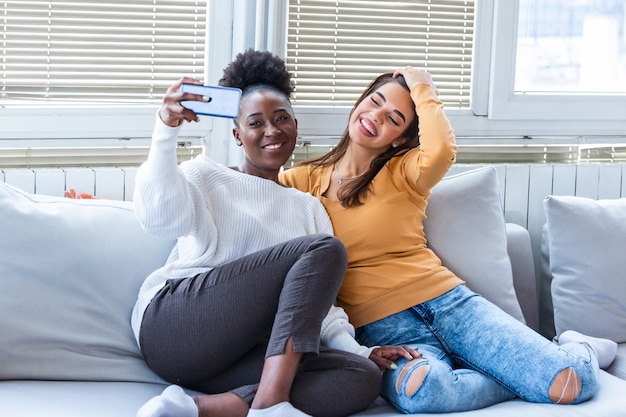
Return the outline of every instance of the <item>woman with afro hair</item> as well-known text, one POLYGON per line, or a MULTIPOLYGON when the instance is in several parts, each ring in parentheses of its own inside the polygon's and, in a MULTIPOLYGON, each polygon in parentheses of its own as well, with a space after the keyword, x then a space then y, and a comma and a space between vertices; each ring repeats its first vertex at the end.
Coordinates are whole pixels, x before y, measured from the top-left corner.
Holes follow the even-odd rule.
MULTIPOLYGON (((198 115, 180 104, 185 100, 204 101, 202 96, 180 91, 183 83, 201 84, 193 78, 183 78, 167 90, 157 117, 148 158, 137 172, 134 199, 138 219, 148 233, 178 240, 165 265, 148 276, 140 289, 131 324, 148 366, 171 385, 140 408, 137 417, 270 416, 346 416, 364 409, 379 395, 381 372, 368 357, 373 350, 358 346, 352 337, 354 331, 342 310, 332 306, 344 275, 347 261, 345 249, 335 237, 326 210, 315 197, 280 184, 277 175, 296 145, 297 125, 290 102, 291 79, 283 61, 270 53, 250 50, 239 55, 225 70, 219 85, 242 89, 242 99, 233 130, 235 141, 244 151, 243 163, 234 167, 221 166, 204 154, 178 165, 176 157, 177 136, 182 123, 198 121, 198 115), (190 396, 181 387, 206 394, 190 396)), ((396 346, 383 353, 376 347, 378 358, 396 359, 408 354, 396 346)))

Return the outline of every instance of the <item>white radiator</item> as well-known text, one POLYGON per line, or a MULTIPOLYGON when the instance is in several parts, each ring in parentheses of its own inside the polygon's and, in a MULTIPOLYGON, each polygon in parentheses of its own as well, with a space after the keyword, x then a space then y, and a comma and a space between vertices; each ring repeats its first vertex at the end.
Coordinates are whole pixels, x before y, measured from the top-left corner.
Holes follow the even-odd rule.
POLYGON ((114 167, 95 167, 91 168, 13 168, 3 169, 0 173, 0 179, 11 185, 31 193, 56 196, 63 196, 65 190, 73 188, 78 192, 86 192, 102 198, 131 201, 134 188, 134 180, 137 168, 133 167, 118 168, 114 167))

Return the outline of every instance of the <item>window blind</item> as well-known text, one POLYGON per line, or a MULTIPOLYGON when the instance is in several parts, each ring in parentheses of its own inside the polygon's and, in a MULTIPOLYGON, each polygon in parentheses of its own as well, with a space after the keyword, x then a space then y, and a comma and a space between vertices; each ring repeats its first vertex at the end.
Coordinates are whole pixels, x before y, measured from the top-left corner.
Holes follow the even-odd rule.
POLYGON ((204 63, 206 36, 206 0, 114 0, 100 1, 78 0, 6 0, 0 2, 0 24, 3 28, 0 43, 1 66, 0 97, 14 102, 53 101, 151 102, 159 98, 171 84, 183 75, 202 77, 204 73, 204 63))
POLYGON ((440 92, 440 97, 447 107, 469 107, 474 27, 474 0, 415 0, 411 1, 315 0, 289 0, 287 60, 288 67, 294 76, 295 89, 294 104, 308 106, 351 106, 369 82, 377 75, 408 65, 427 69, 431 73, 440 92))

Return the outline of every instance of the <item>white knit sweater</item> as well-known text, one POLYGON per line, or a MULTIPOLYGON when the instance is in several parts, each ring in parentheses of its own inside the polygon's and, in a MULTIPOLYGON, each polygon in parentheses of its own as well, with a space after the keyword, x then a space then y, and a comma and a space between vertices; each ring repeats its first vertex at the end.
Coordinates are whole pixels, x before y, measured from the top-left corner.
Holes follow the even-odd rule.
MULTIPOLYGON (((142 226, 150 234, 178 240, 165 265, 148 276, 140 289, 131 322, 137 340, 144 311, 153 297, 162 287, 167 279, 193 276, 257 251, 299 236, 316 233, 333 234, 331 222, 322 204, 314 196, 278 184, 273 181, 235 171, 213 161, 203 154, 178 166, 176 155, 176 144, 179 128, 168 127, 157 117, 148 159, 137 172, 134 196, 135 211, 142 226)), ((368 356, 371 350, 360 346, 354 339, 354 330, 342 308, 333 308, 324 322, 326 327, 322 330, 322 343, 331 347, 368 356)))

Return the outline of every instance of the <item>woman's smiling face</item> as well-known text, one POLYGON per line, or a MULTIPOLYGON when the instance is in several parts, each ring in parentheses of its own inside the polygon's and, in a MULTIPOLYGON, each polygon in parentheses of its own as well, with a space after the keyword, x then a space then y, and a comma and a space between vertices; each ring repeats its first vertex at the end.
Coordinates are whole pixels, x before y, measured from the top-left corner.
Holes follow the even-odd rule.
POLYGON ((349 123, 349 134, 352 141, 364 147, 379 151, 383 151, 392 145, 398 145, 404 142, 402 135, 415 116, 415 109, 409 93, 404 87, 397 82, 391 81, 382 85, 359 104, 352 113, 349 123))
POLYGON ((249 93, 242 101, 238 120, 238 127, 232 130, 235 137, 244 147, 245 159, 240 168, 243 172, 265 178, 272 179, 276 178, 279 170, 290 157, 295 147, 297 135, 297 122, 294 116, 292 108, 288 100, 282 95, 274 91, 266 89, 262 89, 249 93))

